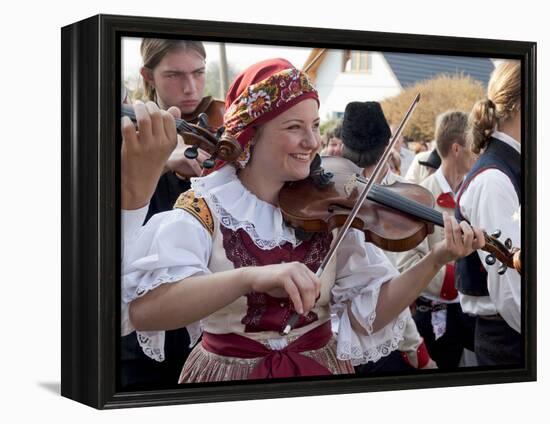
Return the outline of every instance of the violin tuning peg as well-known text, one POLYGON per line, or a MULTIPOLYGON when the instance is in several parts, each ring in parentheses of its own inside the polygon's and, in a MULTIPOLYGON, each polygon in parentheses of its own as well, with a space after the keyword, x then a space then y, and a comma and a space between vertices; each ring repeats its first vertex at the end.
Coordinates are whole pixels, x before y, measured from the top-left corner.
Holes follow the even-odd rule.
POLYGON ((198 116, 198 120, 197 125, 202 128, 208 128, 208 115, 205 113, 200 113, 198 116))
POLYGON ((206 169, 211 169, 215 164, 215 159, 213 159, 213 157, 203 160, 202 167, 206 169))
POLYGON ((501 234, 501 230, 497 230, 495 231, 490 235, 495 238, 499 238, 501 234))
POLYGON ((511 249, 512 247, 512 242, 510 238, 507 238, 505 241, 505 246, 507 249, 511 249))
POLYGON ((221 128, 220 126, 216 132, 215 137, 218 141, 222 135, 225 131, 225 127, 221 126, 221 128))
POLYGON ((198 156, 198 145, 193 145, 185 150, 184 154, 186 158, 192 160, 197 158, 198 156))
POLYGON ((501 265, 498 269, 498 271, 497 271, 499 275, 503 275, 506 271, 507 270, 507 266, 503 264, 501 264, 501 265))
POLYGON ((490 266, 495 264, 496 260, 496 259, 493 255, 489 254, 485 259, 486 264, 490 266))

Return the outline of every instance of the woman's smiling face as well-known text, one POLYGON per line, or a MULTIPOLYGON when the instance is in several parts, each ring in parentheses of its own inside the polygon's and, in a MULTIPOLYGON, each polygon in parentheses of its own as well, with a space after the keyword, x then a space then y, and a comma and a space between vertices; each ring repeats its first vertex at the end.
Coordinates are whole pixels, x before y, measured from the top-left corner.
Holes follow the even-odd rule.
POLYGON ((307 99, 295 105, 260 127, 253 141, 253 151, 250 165, 257 172, 265 173, 279 182, 294 181, 306 178, 309 174, 310 164, 320 147, 321 141, 319 130, 318 102, 313 99, 307 99))

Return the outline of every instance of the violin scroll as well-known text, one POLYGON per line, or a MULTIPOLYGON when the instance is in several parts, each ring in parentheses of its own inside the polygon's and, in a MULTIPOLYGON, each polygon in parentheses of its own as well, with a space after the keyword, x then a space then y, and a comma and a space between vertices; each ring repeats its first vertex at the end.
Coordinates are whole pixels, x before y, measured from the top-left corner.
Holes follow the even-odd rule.
POLYGON ((197 150, 200 148, 210 154, 210 158, 203 162, 203 167, 208 169, 214 166, 216 158, 228 162, 236 161, 242 153, 242 148, 236 139, 220 131, 216 134, 212 134, 207 130, 197 125, 190 124, 192 130, 186 130, 180 133, 183 137, 185 144, 193 146, 185 151, 185 156, 189 159, 195 159, 198 154, 197 150))
POLYGON ((514 248, 513 259, 513 265, 517 272, 521 274, 521 250, 516 248, 515 250, 514 248))
POLYGON ((496 230, 490 235, 484 232, 485 244, 483 250, 489 252, 489 254, 485 259, 485 263, 490 266, 494 265, 497 259, 501 264, 498 269, 499 276, 500 275, 504 274, 508 268, 513 268, 519 273, 521 273, 521 264, 520 249, 513 247, 511 239, 506 239, 504 244, 497 239, 501 234, 501 230, 496 230))

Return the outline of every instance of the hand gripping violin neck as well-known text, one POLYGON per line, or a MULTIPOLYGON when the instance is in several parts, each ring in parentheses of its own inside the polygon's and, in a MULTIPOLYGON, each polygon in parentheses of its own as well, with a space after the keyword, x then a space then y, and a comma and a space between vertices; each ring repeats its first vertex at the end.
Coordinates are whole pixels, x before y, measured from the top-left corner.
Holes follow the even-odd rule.
MULTIPOLYGON (((185 156, 189 159, 197 159, 199 148, 210 154, 210 158, 204 161, 202 166, 207 169, 212 168, 215 164, 215 160, 219 159, 226 162, 232 162, 237 160, 242 152, 242 148, 236 139, 224 133, 224 128, 220 126, 215 134, 210 131, 208 115, 205 113, 201 113, 196 116, 197 124, 192 124, 183 119, 175 119, 176 125, 176 131, 183 137, 184 143, 192 146, 185 151, 185 156)), ((121 116, 127 116, 135 123, 137 123, 136 115, 132 106, 125 104, 121 104, 121 116)))

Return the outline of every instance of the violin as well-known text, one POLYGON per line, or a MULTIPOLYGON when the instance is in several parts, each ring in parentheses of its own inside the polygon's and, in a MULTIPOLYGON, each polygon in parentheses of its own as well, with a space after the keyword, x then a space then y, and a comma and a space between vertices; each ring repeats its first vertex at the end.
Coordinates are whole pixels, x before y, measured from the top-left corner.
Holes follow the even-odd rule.
MULTIPOLYGON (((185 143, 192 147, 185 151, 185 156, 189 159, 197 159, 199 148, 210 154, 210 157, 203 162, 202 166, 207 169, 212 168, 215 164, 215 160, 218 159, 228 162, 236 161, 242 153, 242 148, 236 139, 224 133, 224 127, 220 126, 215 133, 210 130, 211 125, 217 125, 220 121, 210 122, 208 115, 202 112, 193 117, 197 123, 193 124, 184 119, 175 119, 176 125, 176 131, 182 136, 185 143)), ((137 122, 133 107, 127 104, 121 104, 121 116, 127 116, 135 123, 137 122)), ((211 110, 214 119, 220 119, 214 115, 219 114, 219 101, 211 101, 208 105, 207 110, 211 110)))
POLYGON ((206 114, 207 120, 207 128, 211 133, 216 133, 219 128, 223 126, 223 119, 225 108, 225 103, 210 96, 205 96, 200 102, 193 113, 189 114, 183 114, 181 118, 191 124, 198 124, 200 121, 200 117, 203 113, 206 114))
MULTIPOLYGON (((310 176, 304 180, 286 183, 279 193, 279 205, 284 219, 293 227, 305 232, 325 232, 341 227, 346 220, 368 180, 361 176, 362 169, 349 160, 341 157, 325 157, 321 158, 317 156, 312 165, 310 176)), ((384 250, 398 252, 406 251, 414 248, 429 234, 434 231, 434 225, 444 227, 443 214, 433 208, 435 202, 432 194, 422 186, 400 182, 389 185, 374 184, 350 225, 364 232, 366 241, 370 242, 384 250)), ((485 259, 488 265, 493 265, 497 259, 501 262, 498 273, 503 274, 509 267, 521 272, 521 263, 518 249, 513 248, 508 238, 503 245, 498 239, 500 232, 494 232, 491 236, 484 231, 485 245, 482 249, 490 253, 485 259)))

